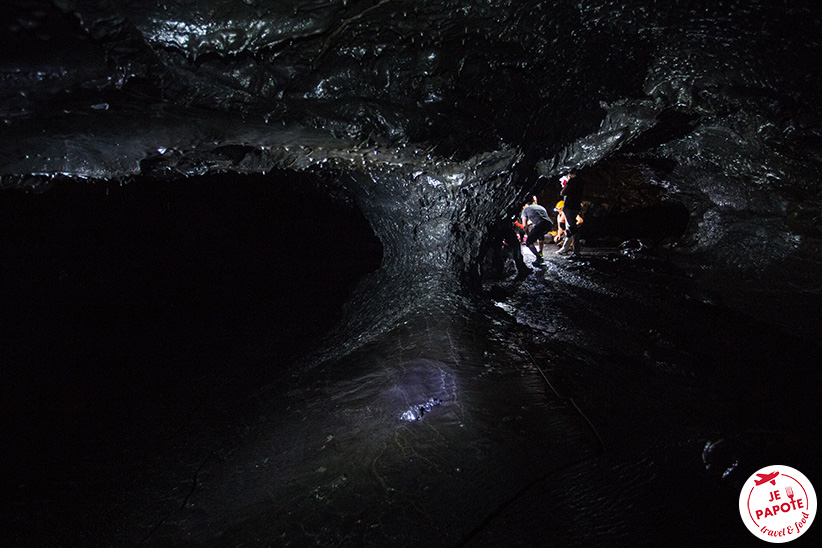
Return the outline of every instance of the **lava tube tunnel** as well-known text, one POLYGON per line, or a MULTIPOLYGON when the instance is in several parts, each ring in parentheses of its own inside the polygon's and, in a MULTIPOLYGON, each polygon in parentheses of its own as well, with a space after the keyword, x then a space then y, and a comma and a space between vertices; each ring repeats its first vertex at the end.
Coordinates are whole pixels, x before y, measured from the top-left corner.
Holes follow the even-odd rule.
MULTIPOLYGON (((757 544, 740 513, 740 496, 747 479, 766 466, 788 465, 822 486, 820 342, 822 338, 822 138, 821 5, 809 0, 658 1, 348 0, 165 0, 9 0, 0 9, 0 332, 3 492, 2 531, 10 546, 293 547, 475 547, 748 546, 757 544)), ((820 527, 805 526, 792 545, 818 546, 820 527)))

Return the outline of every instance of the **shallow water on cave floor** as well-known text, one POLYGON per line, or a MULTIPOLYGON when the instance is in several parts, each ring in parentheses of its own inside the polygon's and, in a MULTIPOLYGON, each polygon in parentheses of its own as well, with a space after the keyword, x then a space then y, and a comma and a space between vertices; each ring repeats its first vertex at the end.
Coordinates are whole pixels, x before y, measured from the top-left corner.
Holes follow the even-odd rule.
MULTIPOLYGON (((812 473, 818 456, 818 384, 806 383, 816 345, 779 351, 785 361, 779 377, 768 366, 775 353, 759 322, 708 300, 692 280, 664 259, 627 257, 618 253, 592 253, 581 261, 551 258, 546 267, 523 281, 486 282, 486 294, 496 306, 488 310, 481 304, 418 312, 361 349, 260 391, 260 413, 237 441, 200 463, 184 497, 175 497, 169 513, 147 534, 151 545, 173 546, 183 538, 195 545, 360 546, 608 546, 621 544, 697 546, 707 543, 745 547, 751 540, 738 518, 738 485, 761 466, 784 461, 812 473)), ((796 545, 812 545, 814 536, 807 534, 796 545)))
POLYGON ((514 496, 554 471, 583 461, 600 451, 596 436, 577 412, 565 402, 546 392, 546 384, 528 357, 508 350, 491 323, 458 308, 452 316, 419 312, 378 340, 332 364, 320 367, 283 386, 269 386, 264 392, 263 412, 239 448, 200 471, 197 490, 151 536, 158 545, 173 545, 183 536, 201 545, 237 545, 251 537, 259 544, 348 546, 455 546, 472 536, 472 531, 514 496))
MULTIPOLYGON (((262 342, 240 352, 212 382, 216 386, 233 374, 242 380, 189 396, 188 419, 160 418, 149 450, 137 451, 141 438, 129 439, 124 449, 142 455, 133 459, 112 450, 86 464, 95 471, 65 470, 65 493, 82 477, 92 484, 77 492, 96 493, 81 505, 86 516, 52 502, 62 512, 68 537, 85 545, 210 546, 478 546, 751 545, 737 512, 738 484, 759 467, 777 462, 792 465, 814 478, 811 466, 818 461, 819 374, 812 372, 818 345, 768 330, 765 325, 722 304, 721 299, 664 258, 623 255, 615 250, 592 251, 579 261, 550 256, 547 266, 519 283, 509 279, 484 283, 484 297, 472 303, 446 297, 435 310, 419 310, 359 349, 311 368, 263 372, 278 356, 262 342), (779 358, 777 375, 770 362, 779 358)), ((811 546, 819 537, 814 530, 794 544, 811 546)))

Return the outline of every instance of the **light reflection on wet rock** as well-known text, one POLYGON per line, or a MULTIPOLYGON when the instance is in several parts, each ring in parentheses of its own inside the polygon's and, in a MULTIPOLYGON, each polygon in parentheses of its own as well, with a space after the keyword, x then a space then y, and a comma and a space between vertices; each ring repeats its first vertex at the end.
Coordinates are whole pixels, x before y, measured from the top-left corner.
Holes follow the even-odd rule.
POLYGON ((402 414, 401 419, 408 421, 416 421, 421 420, 426 413, 430 412, 433 407, 441 405, 442 401, 436 398, 429 398, 429 400, 425 403, 413 406, 402 414))
POLYGON ((404 364, 400 367, 395 386, 391 391, 403 404, 405 409, 400 416, 401 420, 412 422, 420 420, 435 407, 447 402, 456 400, 456 383, 453 374, 444 363, 425 359, 418 359, 404 364))

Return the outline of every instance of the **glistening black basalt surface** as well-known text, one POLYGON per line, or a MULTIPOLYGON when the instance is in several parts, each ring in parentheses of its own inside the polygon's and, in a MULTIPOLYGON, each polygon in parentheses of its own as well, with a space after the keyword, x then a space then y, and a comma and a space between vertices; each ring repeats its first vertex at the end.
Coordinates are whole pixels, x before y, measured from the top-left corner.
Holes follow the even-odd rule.
MULTIPOLYGON (((748 545, 734 502, 741 476, 775 460, 810 470, 819 461, 818 373, 822 112, 819 105, 822 11, 817 1, 507 0, 168 0, 9 0, 0 7, 0 182, 4 418, 9 417, 7 527, 16 545, 388 546, 575 545, 748 545), (509 221, 531 194, 550 207, 558 200, 558 177, 571 169, 586 181, 586 239, 582 260, 559 260, 548 245, 548 266, 524 280, 490 279, 483 256, 494 225, 509 221), (439 400, 416 422, 394 415, 439 400)), ((819 540, 815 527, 797 545, 819 540)))

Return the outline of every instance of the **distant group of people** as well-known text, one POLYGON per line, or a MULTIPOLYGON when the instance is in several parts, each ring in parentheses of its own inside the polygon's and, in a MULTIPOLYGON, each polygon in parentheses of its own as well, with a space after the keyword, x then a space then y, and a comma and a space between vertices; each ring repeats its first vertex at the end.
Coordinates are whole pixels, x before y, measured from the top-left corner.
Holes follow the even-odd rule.
POLYGON ((544 263, 544 240, 549 231, 554 233, 553 239, 560 247, 556 253, 563 254, 570 253, 579 254, 580 245, 578 241, 578 227, 583 221, 581 216, 583 183, 576 179, 576 173, 570 173, 560 178, 562 188, 560 192, 562 199, 556 205, 554 209, 556 213, 556 232, 553 228, 554 224, 546 208, 538 204, 536 196, 527 204, 522 209, 520 226, 525 234, 524 244, 536 257, 533 265, 538 266, 544 263))
POLYGON ((583 185, 582 181, 577 178, 575 173, 568 173, 560 178, 561 187, 560 194, 561 199, 556 205, 553 212, 556 216, 556 222, 552 218, 552 214, 543 206, 539 204, 536 195, 523 207, 520 214, 513 222, 501 222, 496 225, 490 239, 494 248, 493 267, 496 272, 501 273, 503 269, 502 249, 508 249, 516 265, 519 279, 533 271, 524 261, 521 246, 524 245, 535 257, 533 266, 538 267, 544 263, 544 240, 550 235, 559 247, 556 252, 560 254, 573 253, 578 256, 580 250, 579 227, 583 220, 581 216, 583 185))

